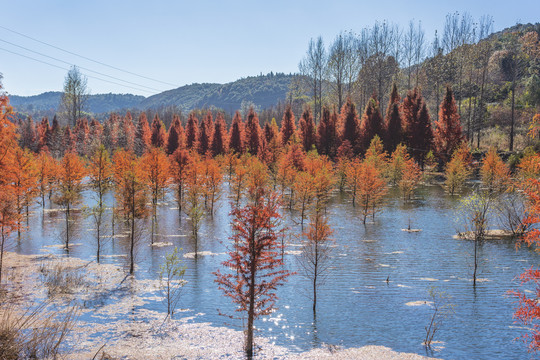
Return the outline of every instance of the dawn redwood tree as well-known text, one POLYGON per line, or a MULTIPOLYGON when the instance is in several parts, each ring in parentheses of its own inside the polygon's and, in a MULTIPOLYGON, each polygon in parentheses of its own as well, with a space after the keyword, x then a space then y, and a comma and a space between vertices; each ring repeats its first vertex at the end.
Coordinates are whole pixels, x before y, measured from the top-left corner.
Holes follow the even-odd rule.
POLYGON ((439 120, 435 123, 434 138, 434 147, 436 156, 444 163, 447 163, 454 152, 465 138, 462 132, 460 121, 460 118, 455 100, 450 86, 447 86, 445 96, 440 106, 439 115, 439 120))
POLYGON ((341 132, 341 138, 342 142, 347 141, 355 154, 359 154, 361 145, 360 141, 362 137, 361 136, 359 120, 356 108, 350 97, 348 97, 342 109, 340 114, 342 127, 341 132))
POLYGON ((499 157, 495 148, 490 148, 483 161, 480 170, 480 176, 483 184, 490 195, 496 195, 505 192, 508 188, 510 184, 510 173, 508 168, 501 158, 499 157))
POLYGON ((398 185, 402 193, 405 200, 410 200, 417 186, 421 179, 421 171, 419 167, 416 162, 412 159, 408 159, 403 162, 402 174, 401 178, 398 183, 398 185))
POLYGON ((104 123, 103 130, 103 143, 110 152, 115 151, 118 147, 119 134, 121 130, 120 117, 116 114, 110 114, 108 120, 104 123))
POLYGON ((316 129, 311 109, 308 105, 302 115, 299 122, 299 129, 301 141, 304 151, 308 152, 315 146, 316 142, 316 129))
POLYGON ((101 240, 101 234, 103 219, 103 215, 105 211, 103 200, 104 195, 112 186, 112 176, 113 174, 112 163, 108 152, 102 143, 94 152, 88 163, 88 174, 91 187, 97 198, 97 204, 91 211, 96 228, 96 243, 97 247, 96 252, 96 259, 98 264, 100 262, 101 240))
POLYGON ((13 152, 17 146, 16 130, 14 125, 11 121, 12 108, 10 107, 8 97, 2 91, 2 85, 0 82, 0 175, 0 213, 0 283, 1 285, 2 275, 3 258, 5 247, 5 242, 10 233, 16 230, 20 222, 16 207, 15 192, 13 188, 13 180, 10 175, 12 173, 11 166, 13 152))
POLYGON ((229 259, 223 262, 223 272, 219 269, 215 274, 219 289, 237 305, 236 311, 247 313, 247 320, 245 344, 245 350, 248 360, 254 357, 253 341, 254 322, 258 317, 271 314, 275 309, 276 295, 275 290, 277 286, 283 285, 287 278, 291 273, 283 268, 284 265, 280 255, 281 246, 278 239, 279 213, 280 202, 278 196, 267 188, 249 189, 251 200, 243 207, 233 207, 232 213, 233 248, 229 255, 229 259))
POLYGON ((43 117, 40 123, 38 123, 36 127, 37 145, 37 151, 39 152, 44 151, 48 151, 47 144, 47 135, 50 131, 50 125, 49 121, 47 117, 43 117))
POLYGON ((399 96, 396 84, 394 83, 389 102, 384 125, 385 133, 384 141, 385 149, 388 153, 392 153, 403 140, 403 129, 402 118, 400 110, 400 96, 399 96))
POLYGON ((213 218, 215 204, 219 199, 221 195, 221 185, 223 181, 223 175, 221 167, 218 162, 214 159, 210 157, 205 157, 202 162, 204 174, 203 181, 203 186, 205 197, 210 203, 210 213, 213 218))
POLYGON ((360 204, 363 224, 366 224, 366 221, 369 215, 374 219, 375 215, 379 210, 383 196, 387 193, 386 184, 379 170, 372 164, 365 162, 357 163, 359 167, 358 171, 359 175, 356 186, 357 196, 360 204))
POLYGON ((251 154, 257 156, 261 147, 262 139, 261 137, 262 133, 260 126, 259 121, 257 114, 252 106, 248 113, 245 128, 246 150, 251 154))
POLYGON ((198 120, 194 113, 193 112, 189 114, 189 115, 186 127, 186 148, 189 150, 197 150, 197 143, 199 136, 198 131, 199 133, 199 127, 198 120))
POLYGON ((312 285, 313 312, 316 313, 317 299, 317 288, 322 282, 330 266, 330 252, 332 251, 331 236, 333 232, 323 211, 315 211, 310 220, 307 231, 302 234, 306 239, 302 247, 302 251, 298 259, 303 275, 309 279, 312 285))
POLYGON ((62 143, 62 154, 65 154, 70 152, 74 152, 76 151, 75 140, 71 130, 69 126, 66 126, 64 129, 62 143))
POLYGON ((56 203, 63 207, 65 215, 65 227, 66 237, 65 246, 66 250, 69 250, 70 233, 71 232, 70 225, 72 207, 80 202, 83 186, 82 182, 87 173, 83 161, 73 152, 67 152, 64 156, 58 167, 57 180, 57 194, 55 200, 56 203))
MULTIPOLYGON (((11 170, 11 174, 7 175, 12 179, 15 198, 15 204, 19 221, 20 221, 23 210, 26 209, 26 221, 28 225, 29 213, 29 207, 38 190, 38 174, 33 153, 28 149, 23 149, 17 145, 13 150, 9 170, 11 170)), ((17 223, 17 237, 20 241, 22 227, 21 223, 17 223)))
POLYGON ((134 141, 136 130, 135 126, 134 126, 130 112, 128 111, 124 117, 118 117, 119 124, 118 125, 117 143, 117 147, 125 149, 129 151, 134 151, 134 141))
POLYGON ((446 164, 445 171, 446 178, 445 185, 446 190, 453 196, 455 192, 460 191, 466 181, 471 174, 471 170, 472 158, 466 141, 463 141, 459 147, 455 151, 450 161, 446 164))
POLYGON ((331 158, 335 158, 338 146, 338 133, 337 126, 338 116, 336 112, 334 107, 332 114, 327 107, 323 107, 321 119, 317 128, 317 149, 320 154, 329 156, 331 158))
POLYGON ((280 129, 282 145, 285 146, 289 143, 291 138, 296 131, 295 117, 290 104, 289 103, 286 107, 282 120, 281 125, 281 129, 280 129))
POLYGON ((76 125, 73 130, 73 136, 75 141, 75 145, 76 151, 78 155, 83 157, 88 155, 90 138, 89 137, 90 129, 87 119, 83 117, 76 120, 76 125))
POLYGON ((139 115, 138 122, 136 129, 134 149, 137 156, 144 154, 151 145, 151 139, 152 133, 148 121, 147 117, 145 112, 143 112, 139 115))
POLYGON ((265 162, 275 171, 275 165, 280 154, 282 150, 282 144, 280 139, 280 135, 279 128, 275 119, 273 117, 271 123, 266 123, 264 128, 265 148, 265 162))
POLYGON ((374 94, 368 101, 363 115, 361 120, 360 127, 360 132, 361 136, 360 143, 361 152, 365 153, 370 144, 372 139, 376 136, 380 138, 384 138, 383 129, 383 119, 380 110, 378 100, 374 94))
POLYGON ((433 139, 433 133, 431 127, 431 122, 426 103, 423 99, 419 89, 416 88, 409 91, 402 104, 402 112, 404 124, 404 139, 410 154, 423 168, 425 156, 431 148, 433 139))
POLYGON ((196 151, 192 151, 192 159, 187 167, 186 190, 185 198, 186 200, 185 212, 190 217, 192 228, 192 238, 195 243, 195 258, 198 254, 198 247, 199 231, 204 214, 204 199, 205 195, 204 180, 204 170, 201 158, 196 151))
POLYGON ((90 144, 90 151, 93 151, 102 144, 103 144, 103 127, 100 122, 95 119, 92 119, 89 126, 90 130, 89 134, 90 144))
POLYGON ((162 148, 153 147, 143 155, 140 160, 144 183, 148 186, 152 201, 151 238, 151 244, 153 244, 158 222, 157 209, 158 201, 164 198, 166 189, 169 183, 169 162, 167 156, 162 148))
POLYGON ((183 149, 185 146, 185 135, 184 130, 181 124, 180 116, 175 113, 173 120, 169 129, 167 143, 167 155, 171 155, 179 148, 183 149))
POLYGON ((151 146, 161 148, 165 147, 166 140, 166 136, 165 127, 163 123, 159 118, 158 114, 156 114, 152 122, 151 127, 151 146))
POLYGON ((204 118, 199 127, 198 140, 198 150, 199 154, 204 155, 210 150, 213 132, 213 121, 212 114, 209 110, 204 118))
POLYGON ((56 164, 54 160, 48 151, 41 151, 37 156, 35 160, 37 175, 38 184, 37 184, 40 197, 41 201, 40 200, 43 209, 45 206, 45 197, 48 192, 50 192, 50 186, 54 180, 54 177, 56 173, 56 164))
POLYGON ((224 155, 227 151, 227 132, 225 120, 223 115, 220 111, 216 118, 214 126, 213 136, 211 144, 211 152, 214 157, 220 155, 224 155))
POLYGON ((242 120, 240 112, 236 111, 232 121, 232 124, 230 129, 229 142, 229 148, 233 154, 243 154, 245 147, 245 143, 244 124, 242 120))
POLYGON ((170 167, 169 167, 172 185, 174 185, 175 189, 175 196, 178 206, 179 212, 179 216, 181 219, 182 208, 184 197, 184 193, 186 180, 188 175, 187 170, 192 160, 190 155, 188 151, 184 149, 177 149, 169 158, 170 167))
POLYGON ((306 209, 313 199, 314 195, 315 186, 314 182, 314 178, 309 172, 302 171, 297 174, 294 179, 292 186, 294 188, 294 192, 300 204, 301 229, 303 229, 304 225, 304 220, 306 216, 306 209))
POLYGON ((52 125, 50 131, 47 135, 47 141, 46 139, 47 146, 55 159, 60 158, 63 151, 63 137, 62 139, 63 134, 56 116, 53 119, 52 125))
POLYGON ((147 192, 147 187, 144 181, 144 174, 142 173, 140 161, 136 157, 134 153, 122 149, 115 152, 113 156, 113 175, 115 186, 115 195, 118 205, 118 210, 128 223, 129 227, 129 238, 130 242, 129 259, 129 272, 132 276, 134 272, 134 250, 137 233, 137 220, 147 217, 148 209, 146 204, 148 199, 147 192))

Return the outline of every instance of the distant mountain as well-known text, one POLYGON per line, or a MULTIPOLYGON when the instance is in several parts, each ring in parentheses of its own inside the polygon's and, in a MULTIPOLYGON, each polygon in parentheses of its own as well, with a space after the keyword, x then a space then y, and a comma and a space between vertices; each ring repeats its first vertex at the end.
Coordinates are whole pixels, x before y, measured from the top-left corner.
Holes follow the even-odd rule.
MULTIPOLYGON (((53 113, 57 111, 61 100, 62 92, 47 92, 38 95, 25 97, 25 96, 10 95, 10 103, 16 111, 29 114, 45 112, 49 111, 53 113)), ((132 108, 137 108, 141 102, 146 97, 129 94, 98 94, 94 95, 90 95, 87 102, 89 112, 96 114, 132 108)))
MULTIPOLYGON (((193 84, 160 93, 147 98, 130 94, 104 94, 90 95, 88 99, 88 111, 94 114, 100 114, 128 109, 154 109, 174 105, 187 111, 197 108, 216 107, 232 112, 240 108, 243 101, 251 102, 255 105, 264 109, 276 104, 281 100, 285 100, 290 82, 293 75, 278 74, 270 73, 271 74, 244 78, 227 84, 193 84)), ((47 92, 33 96, 24 96, 10 95, 10 103, 17 112, 36 116, 44 114, 52 114, 58 110, 62 94, 61 92, 47 92)))
POLYGON ((277 74, 269 73, 271 74, 244 78, 224 85, 212 83, 187 85, 182 87, 151 96, 142 101, 140 107, 144 109, 149 108, 158 108, 164 106, 176 105, 186 110, 190 110, 196 108, 204 108, 213 106, 231 112, 240 108, 243 101, 250 102, 264 109, 276 104, 281 100, 285 100, 293 75, 277 74))

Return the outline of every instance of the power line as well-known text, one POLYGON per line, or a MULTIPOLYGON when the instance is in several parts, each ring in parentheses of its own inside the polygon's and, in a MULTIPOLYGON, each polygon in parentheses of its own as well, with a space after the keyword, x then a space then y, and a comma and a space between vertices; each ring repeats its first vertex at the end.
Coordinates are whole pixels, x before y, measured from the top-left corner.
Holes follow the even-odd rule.
MULTIPOLYGON (((125 80, 96 71, 80 66, 78 66, 79 68, 96 74, 110 78, 130 84, 140 87, 146 88, 157 92, 161 92, 164 90, 157 89, 136 83, 125 80)), ((73 65, 72 63, 44 54, 30 49, 16 44, 2 39, 0 41, 4 42, 11 45, 25 50, 39 55, 45 57, 50 58, 50 59, 64 63, 68 65, 73 65)))
POLYGON ((0 29, 1 28, 16 34, 29 39, 48 46, 64 52, 84 59, 116 70, 149 80, 176 87, 179 85, 169 83, 141 75, 109 65, 104 63, 75 53, 61 48, 51 44, 47 43, 21 33, 10 29, 0 25, 0 29))
MULTIPOLYGON (((16 52, 0 47, 0 50, 29 59, 48 65, 54 67, 67 71, 69 71, 69 69, 53 64, 25 55, 16 52)), ((84 75, 90 78, 117 85, 134 89, 140 91, 151 93, 153 94, 153 92, 148 90, 142 89, 127 85, 107 80, 99 78, 99 77, 88 75, 84 75)))

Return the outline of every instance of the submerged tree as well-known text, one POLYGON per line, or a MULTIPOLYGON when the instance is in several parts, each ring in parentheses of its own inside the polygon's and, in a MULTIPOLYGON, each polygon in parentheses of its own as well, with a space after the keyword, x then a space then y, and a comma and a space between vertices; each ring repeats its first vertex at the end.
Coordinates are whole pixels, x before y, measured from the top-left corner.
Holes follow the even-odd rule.
POLYGON ((65 216, 65 233, 65 247, 68 251, 71 232, 70 224, 72 207, 80 202, 82 187, 82 181, 86 173, 83 161, 73 152, 70 152, 65 155, 60 163, 57 176, 58 186, 57 195, 55 199, 55 202, 64 208, 65 216))
POLYGON ((178 249, 176 246, 172 253, 168 253, 165 257, 165 262, 160 267, 159 278, 160 276, 160 286, 165 298, 167 305, 167 316, 173 316, 177 305, 180 299, 181 291, 186 282, 183 278, 187 267, 183 264, 181 259, 178 255, 178 249))
POLYGON ((89 173, 90 185, 96 194, 98 202, 91 212, 93 217, 96 228, 96 234, 97 248, 96 257, 98 264, 100 261, 100 256, 102 231, 103 215, 105 211, 103 200, 104 195, 112 186, 112 177, 113 173, 112 169, 112 165, 109 154, 103 145, 100 145, 95 151, 89 162, 89 173))
POLYGON ((148 210, 146 204, 148 199, 147 192, 147 187, 144 181, 144 175, 141 170, 140 163, 133 152, 129 152, 124 150, 119 150, 113 155, 114 171, 115 193, 116 199, 119 205, 118 210, 124 217, 128 223, 129 227, 129 238, 130 242, 129 257, 129 272, 132 276, 134 272, 134 254, 136 238, 138 231, 136 225, 138 220, 144 218, 147 214, 148 210))
POLYGON ((299 263, 303 271, 303 275, 311 281, 312 289, 313 311, 316 312, 317 300, 317 289, 324 279, 330 265, 331 240, 330 238, 333 232, 328 223, 325 215, 320 210, 316 210, 310 219, 308 229, 303 235, 306 239, 302 247, 302 251, 298 258, 299 263))
POLYGON ((248 359, 252 359, 254 354, 253 344, 254 340, 254 322, 258 317, 271 314, 275 309, 275 303, 277 299, 275 291, 276 287, 283 284, 291 273, 283 268, 283 263, 279 254, 281 246, 278 240, 278 222, 280 218, 279 211, 280 201, 276 194, 264 188, 250 190, 251 199, 245 207, 234 207, 232 211, 233 248, 229 255, 229 259, 223 262, 224 271, 231 270, 231 272, 223 272, 219 269, 215 274, 219 289, 223 291, 225 295, 231 297, 233 302, 237 305, 236 311, 247 313, 247 322, 245 344, 245 351, 248 359))

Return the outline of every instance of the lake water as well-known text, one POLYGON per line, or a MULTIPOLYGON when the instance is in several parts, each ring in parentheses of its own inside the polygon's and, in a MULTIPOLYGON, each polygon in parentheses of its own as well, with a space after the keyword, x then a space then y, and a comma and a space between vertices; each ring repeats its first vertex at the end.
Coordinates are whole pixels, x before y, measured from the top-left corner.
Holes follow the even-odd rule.
MULTIPOLYGON (((508 290, 517 287, 516 276, 532 265, 538 266, 540 257, 528 248, 515 249, 513 240, 495 240, 486 242, 479 248, 479 279, 475 289, 472 284, 473 242, 452 238, 456 231, 455 212, 460 200, 447 196, 439 186, 420 188, 416 201, 404 202, 395 192, 388 196, 385 207, 372 224, 363 225, 357 209, 353 208, 347 196, 335 193, 328 208, 329 222, 334 230, 335 245, 331 253, 332 263, 325 282, 319 289, 316 318, 313 313, 308 280, 300 275, 291 276, 286 284, 278 289, 278 310, 270 316, 255 321, 259 334, 295 351, 306 350, 326 344, 348 347, 358 347, 370 344, 383 345, 401 352, 412 352, 425 355, 426 351, 422 343, 432 311, 430 305, 408 306, 410 302, 429 300, 428 289, 433 286, 451 296, 451 303, 455 305, 455 314, 444 321, 434 340, 441 341, 436 352, 427 351, 427 355, 450 359, 522 359, 528 357, 524 343, 513 340, 524 331, 512 319, 514 299, 504 295, 508 290), (403 232, 410 222, 412 227, 423 230, 415 233, 403 232)), ((214 254, 185 259, 187 282, 178 306, 189 311, 177 313, 177 317, 196 315, 195 320, 240 329, 242 322, 219 315, 219 311, 234 314, 232 302, 218 290, 213 273, 227 257, 226 253, 230 235, 228 198, 223 196, 213 218, 206 217, 200 231, 198 250, 214 254)), ((10 248, 22 254, 41 254, 44 250, 62 255, 64 250, 50 245, 61 244, 60 236, 64 214, 35 207, 30 219, 30 231, 24 234, 22 241, 10 248)), ((171 200, 159 207, 159 241, 171 242, 185 253, 194 252, 194 243, 190 237, 190 221, 184 214, 180 222, 176 204, 171 200)), ((165 254, 173 250, 173 246, 151 247, 149 236, 137 245, 136 278, 156 279, 165 254)), ((79 217, 72 243, 81 244, 71 248, 69 255, 90 260, 95 258, 95 244, 92 220, 79 217)), ((301 239, 294 237, 301 232, 298 213, 283 209, 284 221, 290 227, 284 262, 290 271, 299 271, 296 257, 301 239)), ((117 237, 105 243, 103 255, 127 254, 128 244, 127 237, 117 237)), ((166 312, 166 305, 156 299, 143 307, 166 312)), ((123 264, 123 257, 103 257, 103 262, 123 264)), ((91 194, 85 193, 86 203, 92 203, 91 194)), ((115 230, 118 235, 123 231, 121 222, 115 230)), ((106 202, 113 203, 110 194, 106 202)))

